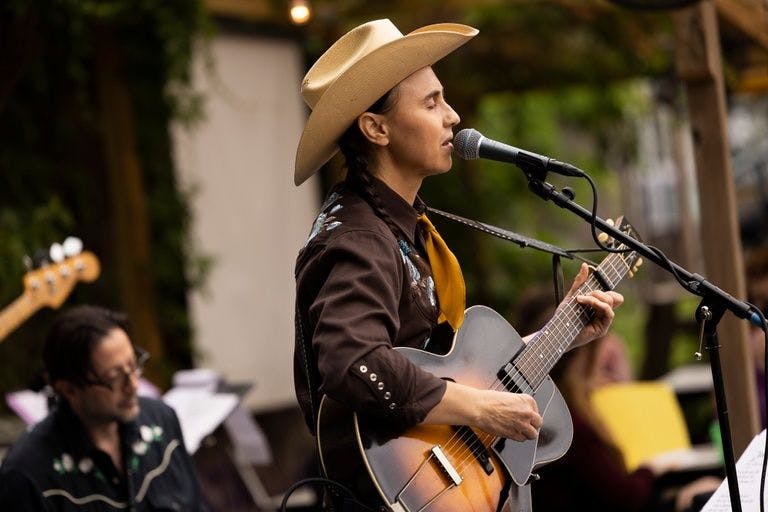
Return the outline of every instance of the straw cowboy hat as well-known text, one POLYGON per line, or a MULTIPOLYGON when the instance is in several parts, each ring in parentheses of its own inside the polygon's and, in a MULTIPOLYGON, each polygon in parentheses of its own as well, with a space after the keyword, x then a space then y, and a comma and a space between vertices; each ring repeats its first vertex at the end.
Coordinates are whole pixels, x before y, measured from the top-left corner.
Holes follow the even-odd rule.
POLYGON ((297 148, 294 182, 298 186, 311 176, 338 151, 337 140, 358 116, 396 85, 419 69, 433 64, 468 41, 479 32, 475 29, 466 25, 447 23, 430 25, 403 35, 389 19, 367 22, 345 34, 322 55, 303 78, 301 94, 312 110, 297 148))

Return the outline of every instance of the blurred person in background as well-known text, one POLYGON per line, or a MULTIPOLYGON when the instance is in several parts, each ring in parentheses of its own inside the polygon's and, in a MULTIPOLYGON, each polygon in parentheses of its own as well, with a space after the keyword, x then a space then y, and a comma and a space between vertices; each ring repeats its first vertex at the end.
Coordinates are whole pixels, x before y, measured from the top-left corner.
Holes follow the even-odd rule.
MULTIPOLYGON (((706 475, 680 487, 668 489, 660 484, 660 477, 674 468, 674 462, 648 461, 635 471, 627 471, 622 455, 606 426, 592 405, 591 392, 601 386, 627 382, 633 380, 630 362, 623 339, 614 333, 609 333, 591 343, 566 353, 554 367, 550 375, 567 403, 573 424, 573 438, 570 448, 563 457, 538 469, 539 479, 532 484, 533 508, 536 512, 554 512, 577 507, 589 511, 640 512, 660 511, 691 512, 698 509, 722 481, 718 478, 706 475)), ((546 310, 554 311, 553 293, 544 288, 535 288, 525 294, 518 309, 521 314, 516 322, 521 335, 541 329, 550 315, 546 310), (536 315, 527 314, 538 310, 536 315)))
POLYGON ((58 399, 50 414, 12 446, 0 469, 0 511, 101 511, 120 510, 145 511, 166 510, 205 511, 195 469, 185 447, 178 419, 172 409, 158 400, 137 396, 138 385, 148 354, 133 344, 127 333, 127 321, 124 315, 101 307, 85 305, 72 308, 58 317, 47 336, 43 352, 44 365, 48 380, 58 399))

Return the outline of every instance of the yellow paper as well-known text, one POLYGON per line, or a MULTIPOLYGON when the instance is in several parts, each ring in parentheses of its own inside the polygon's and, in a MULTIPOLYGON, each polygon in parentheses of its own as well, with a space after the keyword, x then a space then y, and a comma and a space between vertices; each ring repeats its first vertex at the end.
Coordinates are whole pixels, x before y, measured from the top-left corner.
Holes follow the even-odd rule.
POLYGON ((624 457, 628 471, 633 471, 644 461, 659 454, 675 450, 690 449, 691 445, 687 426, 678 401, 672 389, 665 383, 653 381, 606 385, 593 392, 592 399, 596 411, 605 424, 624 457))

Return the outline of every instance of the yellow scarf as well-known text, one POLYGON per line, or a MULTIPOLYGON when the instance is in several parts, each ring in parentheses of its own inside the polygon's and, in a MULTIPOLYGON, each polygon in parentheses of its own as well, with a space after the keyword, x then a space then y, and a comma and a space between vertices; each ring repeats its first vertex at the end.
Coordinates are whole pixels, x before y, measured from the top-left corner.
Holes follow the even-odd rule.
POLYGON ((421 214, 418 219, 424 231, 426 249, 432 272, 440 308, 440 314, 438 322, 447 321, 456 332, 463 321, 466 297, 466 291, 464 279, 457 259, 425 214, 421 214))

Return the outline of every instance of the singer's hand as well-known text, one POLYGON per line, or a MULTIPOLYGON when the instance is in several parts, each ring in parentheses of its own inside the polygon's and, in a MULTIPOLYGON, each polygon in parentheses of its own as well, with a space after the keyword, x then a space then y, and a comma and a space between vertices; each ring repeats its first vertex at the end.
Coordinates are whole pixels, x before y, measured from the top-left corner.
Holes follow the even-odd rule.
MULTIPOLYGON (((605 291, 595 290, 587 294, 575 296, 575 300, 581 304, 589 306, 595 311, 592 319, 575 338, 570 348, 576 347, 607 334, 614 317, 614 309, 620 306, 624 300, 622 295, 614 291, 605 291)), ((583 262, 580 270, 563 302, 569 301, 576 293, 578 289, 586 280, 589 274, 589 266, 583 262)))
POLYGON ((478 428, 490 434, 519 441, 536 438, 543 419, 538 411, 538 407, 532 395, 485 389, 478 389, 448 381, 446 391, 442 399, 428 414, 423 423, 432 424, 466 425, 478 428))
POLYGON ((478 404, 481 410, 476 426, 480 429, 493 435, 507 438, 517 441, 523 441, 536 438, 543 421, 538 411, 537 404, 532 396, 528 394, 489 390, 482 390, 478 395, 478 404))

